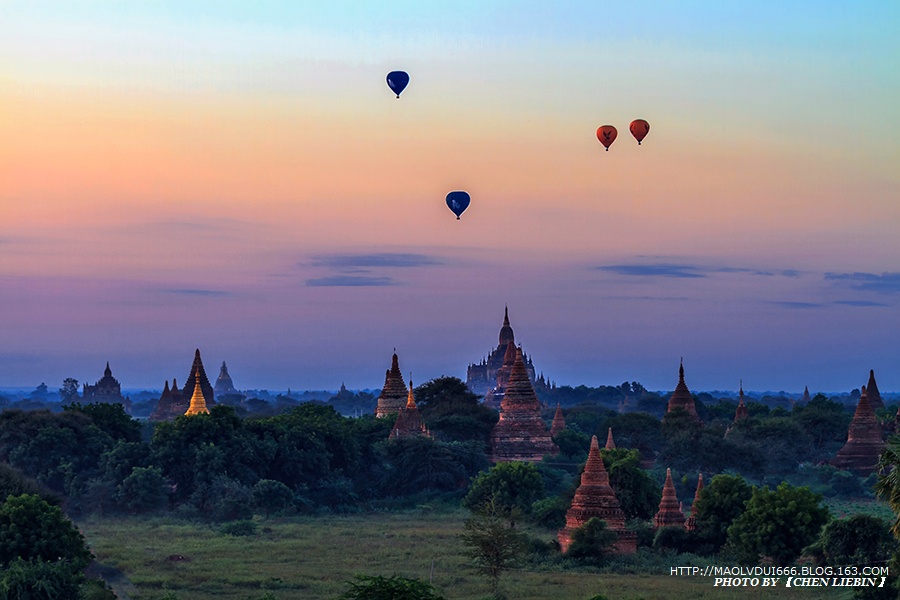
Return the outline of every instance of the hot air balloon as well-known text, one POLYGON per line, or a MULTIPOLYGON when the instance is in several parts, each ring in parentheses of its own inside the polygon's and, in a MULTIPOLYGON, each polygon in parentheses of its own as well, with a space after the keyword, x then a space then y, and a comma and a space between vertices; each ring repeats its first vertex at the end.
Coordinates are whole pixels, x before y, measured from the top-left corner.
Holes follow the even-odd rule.
POLYGON ((608 151, 610 146, 615 140, 617 136, 617 131, 615 127, 611 125, 603 125, 597 129, 597 136, 600 141, 608 151))
POLYGON ((446 200, 447 205, 453 213, 457 216, 457 220, 459 220, 461 214, 468 208, 470 201, 470 197, 468 193, 464 191, 452 191, 447 195, 446 200))
POLYGON ((640 119, 636 119, 631 122, 629 128, 631 133, 639 145, 649 132, 650 126, 646 120, 640 119))
POLYGON ((409 82, 409 75, 403 71, 392 71, 386 76, 387 84, 394 93, 399 100, 401 92, 405 89, 409 82))

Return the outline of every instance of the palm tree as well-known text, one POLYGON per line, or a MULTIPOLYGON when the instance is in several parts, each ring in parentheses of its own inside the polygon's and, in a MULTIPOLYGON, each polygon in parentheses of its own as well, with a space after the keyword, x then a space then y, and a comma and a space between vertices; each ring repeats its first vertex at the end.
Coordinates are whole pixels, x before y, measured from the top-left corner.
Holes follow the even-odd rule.
POLYGON ((900 540, 900 467, 900 436, 895 435, 889 438, 877 464, 878 480, 874 488, 877 496, 887 501, 896 516, 890 531, 900 540))

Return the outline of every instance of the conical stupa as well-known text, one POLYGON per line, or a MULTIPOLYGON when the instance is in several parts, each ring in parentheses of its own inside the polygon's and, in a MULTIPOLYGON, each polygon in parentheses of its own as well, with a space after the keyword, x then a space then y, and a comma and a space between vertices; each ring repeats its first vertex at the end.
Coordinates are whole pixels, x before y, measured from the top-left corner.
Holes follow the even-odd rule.
POLYGON ((749 410, 745 402, 743 389, 742 388, 742 380, 740 384, 739 399, 739 403, 736 409, 734 420, 735 423, 742 419, 747 418, 749 414, 749 410))
POLYGON ((611 450, 616 448, 615 442, 613 436, 613 432, 611 427, 608 427, 608 434, 605 449, 611 450))
POLYGON ((412 379, 410 379, 407 403, 398 413, 396 422, 389 435, 389 439, 396 439, 406 437, 431 436, 424 423, 418 410, 414 397, 412 379))
POLYGON ((551 425, 550 430, 551 437, 555 437, 558 434, 565 429, 565 422, 563 414, 561 408, 560 404, 558 403, 551 425))
POLYGON ((189 377, 186 380, 183 388, 184 394, 188 394, 188 390, 193 390, 195 385, 195 380, 199 379, 203 396, 207 407, 211 407, 215 405, 214 394, 214 390, 205 372, 201 358, 199 349, 196 349, 189 377))
POLYGON ((385 383, 381 393, 378 398, 375 413, 376 417, 380 418, 397 415, 405 405, 407 400, 407 393, 406 386, 401 373, 397 354, 394 352, 390 369, 386 371, 385 383))
POLYGON ((572 540, 573 532, 594 517, 605 521, 607 528, 617 533, 617 539, 613 546, 616 553, 627 554, 636 553, 637 533, 625 529, 625 515, 612 487, 600 453, 597 437, 593 435, 588 458, 571 506, 566 515, 566 526, 557 533, 562 552, 566 552, 572 540))
POLYGON ((838 452, 832 464, 839 469, 851 471, 863 474, 867 474, 874 471, 884 445, 882 438, 881 427, 868 400, 867 388, 863 386, 858 404, 853 418, 849 427, 847 442, 838 452))
POLYGON ((878 389, 874 374, 874 370, 870 370, 870 374, 866 388, 869 402, 874 412, 885 407, 885 405, 878 389))
POLYGON ((692 505, 691 506, 691 516, 686 519, 685 527, 688 531, 692 531, 696 529, 696 517, 697 503, 700 497, 701 492, 704 487, 703 477, 702 472, 698 474, 698 483, 692 505))
POLYGON ((202 390, 200 381, 201 377, 199 371, 196 374, 194 388, 189 407, 185 413, 187 415, 208 414, 209 410, 206 404, 202 390))
POLYGON ((508 388, 501 404, 499 421, 494 427, 490 436, 493 462, 522 461, 538 462, 547 454, 556 454, 560 451, 552 440, 549 432, 541 416, 541 407, 528 376, 523 362, 521 349, 517 349, 515 361, 510 375, 508 388))
POLYGON ((694 400, 684 380, 683 361, 679 368, 679 381, 674 392, 668 401, 667 414, 671 413, 676 409, 684 409, 695 421, 700 422, 696 409, 694 400))
POLYGON ((653 518, 654 527, 657 528, 672 526, 684 527, 685 523, 685 517, 680 508, 671 474, 671 469, 667 468, 666 477, 662 492, 662 496, 658 512, 653 518))

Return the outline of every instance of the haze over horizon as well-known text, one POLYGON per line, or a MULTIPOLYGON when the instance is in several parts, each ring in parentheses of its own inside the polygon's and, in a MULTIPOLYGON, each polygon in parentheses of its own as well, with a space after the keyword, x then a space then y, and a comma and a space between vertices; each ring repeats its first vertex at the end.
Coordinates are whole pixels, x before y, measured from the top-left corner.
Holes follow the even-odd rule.
POLYGON ((60 386, 66 376, 93 384, 108 361, 123 387, 160 389, 164 380, 186 377, 196 347, 212 380, 225 360, 239 389, 323 389, 380 387, 394 347, 416 384, 441 375, 459 376, 494 347, 506 304, 517 338, 541 373, 560 384, 611 385, 637 380, 650 390, 674 389, 681 356, 690 390, 751 390, 836 391, 860 388, 873 368, 881 391, 900 390, 900 170, 900 4, 759 3, 747 7, 704 2, 427 3, 348 2, 8 3, 0 10, 0 387, 60 386), (469 191, 473 203, 457 222, 443 198, 455 188, 469 191), (385 74, 398 68, 410 72, 410 84, 398 101, 385 84, 385 74), (617 126, 619 138, 606 153, 593 133, 603 123, 617 126), (640 147, 627 132, 634 118, 648 119, 652 130, 640 147))

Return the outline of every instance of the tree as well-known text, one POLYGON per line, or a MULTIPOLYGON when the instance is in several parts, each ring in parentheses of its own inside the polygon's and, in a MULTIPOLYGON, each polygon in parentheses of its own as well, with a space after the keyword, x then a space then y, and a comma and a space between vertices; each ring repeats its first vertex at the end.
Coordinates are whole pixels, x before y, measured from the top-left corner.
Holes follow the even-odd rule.
POLYGON ((887 501, 896 517, 891 527, 891 531, 896 538, 900 538, 900 436, 895 435, 889 438, 883 450, 876 467, 878 478, 875 488, 876 495, 887 501))
POLYGON ((117 501, 125 508, 133 513, 139 513, 161 509, 168 504, 168 486, 159 467, 134 467, 130 475, 124 479, 117 489, 117 501))
POLYGON ((414 391, 416 402, 423 419, 436 437, 450 441, 486 441, 499 417, 497 412, 482 404, 479 397, 470 391, 463 381, 455 377, 444 376, 429 381, 417 387, 414 391))
POLYGON ((289 487, 282 482, 268 479, 262 479, 256 483, 252 491, 252 498, 253 504, 257 509, 262 510, 267 519, 271 513, 286 510, 292 507, 294 500, 294 494, 289 487))
POLYGON ((483 506, 490 505, 491 513, 506 512, 511 515, 514 509, 521 513, 528 513, 532 504, 544 496, 545 488, 543 480, 538 469, 534 464, 522 462, 507 462, 496 464, 487 471, 479 473, 472 481, 468 493, 463 500, 463 505, 474 512, 480 511, 483 506))
MULTIPOLYGON (((474 560, 476 569, 490 577, 493 595, 498 596, 499 580, 501 573, 521 559, 525 546, 525 536, 514 528, 515 514, 508 513, 508 507, 499 505, 491 498, 481 505, 474 515, 464 523, 465 532, 460 536, 467 549, 467 556, 474 560)), ((513 513, 519 512, 517 508, 512 508, 513 513)))
POLYGON ((601 562, 609 553, 610 549, 617 539, 617 533, 607 528, 606 522, 596 517, 592 517, 583 525, 575 529, 572 534, 571 543, 566 553, 566 557, 581 559, 597 563, 601 562))
POLYGON ((829 520, 828 508, 821 505, 822 497, 806 487, 795 487, 783 482, 774 491, 767 488, 755 488, 744 512, 728 529, 728 542, 736 551, 739 559, 747 563, 757 564, 762 556, 770 557, 779 565, 784 565, 798 557, 803 548, 815 541, 823 527, 829 520))
POLYGON ((26 561, 67 561, 75 573, 81 571, 90 563, 92 556, 82 535, 62 513, 59 507, 53 506, 36 495, 23 494, 19 496, 9 496, 0 506, 0 566, 7 567, 18 557, 26 561))
POLYGON ((66 378, 63 382, 62 386, 59 390, 59 395, 63 404, 66 404, 77 401, 79 397, 78 393, 79 385, 78 380, 73 378, 66 378))
POLYGON ((611 450, 600 450, 609 476, 610 484, 614 490, 627 519, 637 518, 642 519, 650 519, 657 512, 661 496, 660 486, 640 466, 640 453, 636 450, 618 448, 611 450))
POLYGON ((438 595, 430 584, 414 579, 398 576, 385 577, 381 576, 357 576, 357 582, 347 582, 352 588, 340 596, 340 600, 444 600, 442 596, 438 595))
POLYGON ((736 475, 720 474, 713 477, 710 483, 701 490, 699 498, 692 508, 692 514, 695 518, 697 535, 703 542, 711 545, 711 552, 718 552, 727 541, 728 529, 732 524, 744 511, 752 495, 752 487, 741 477, 736 475))
POLYGON ((897 545, 885 523, 879 519, 869 515, 859 514, 846 519, 833 520, 822 529, 820 540, 826 560, 829 565, 869 565, 888 561, 897 545))
POLYGON ((65 560, 52 562, 40 560, 28 561, 16 556, 0 574, 0 598, 7 600, 82 600, 80 586, 84 578, 82 574, 72 569, 65 560))
POLYGON ((90 417, 96 426, 114 439, 135 443, 141 441, 141 428, 140 423, 127 414, 123 405, 119 403, 91 403, 84 405, 73 403, 63 407, 65 411, 79 412, 90 417))

